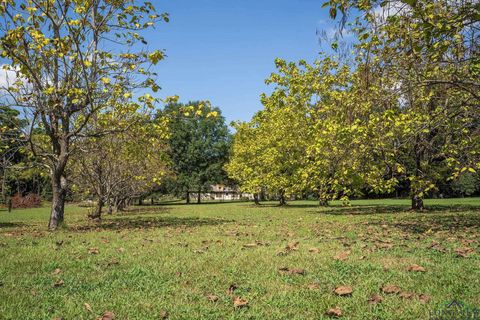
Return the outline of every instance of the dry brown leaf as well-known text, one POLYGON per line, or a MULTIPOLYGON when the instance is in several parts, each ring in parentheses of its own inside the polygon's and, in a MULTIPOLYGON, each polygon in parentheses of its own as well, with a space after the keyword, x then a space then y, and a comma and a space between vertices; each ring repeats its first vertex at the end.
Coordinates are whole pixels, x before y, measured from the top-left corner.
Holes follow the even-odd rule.
POLYGON ((226 293, 230 295, 232 295, 234 292, 238 287, 236 284, 231 284, 227 290, 226 293))
POLYGON ((353 290, 351 287, 347 286, 338 286, 334 291, 334 293, 340 296, 348 296, 352 294, 353 290))
POLYGON ((292 268, 284 267, 279 269, 279 273, 283 274, 298 275, 305 275, 306 271, 305 269, 297 268, 292 268))
POLYGON ((320 251, 318 248, 314 247, 310 248, 307 250, 311 253, 319 253, 320 251))
POLYGON ((342 312, 340 308, 338 307, 334 307, 336 308, 331 308, 327 310, 326 315, 332 317, 340 317, 342 316, 342 312))
POLYGON ((418 297, 418 299, 422 304, 426 304, 427 303, 431 300, 430 296, 424 294, 420 294, 418 297))
POLYGON ((247 244, 244 244, 243 247, 246 248, 252 248, 257 246, 257 244, 255 243, 251 243, 247 244))
POLYGON ((52 273, 52 275, 57 275, 61 273, 61 269, 60 268, 56 268, 52 273))
POLYGON ((98 254, 99 252, 98 248, 89 248, 88 251, 90 254, 98 254))
POLYGON ((398 286, 392 285, 387 285, 381 288, 382 292, 386 293, 387 294, 398 294, 401 290, 398 286))
POLYGON ((84 306, 86 310, 93 313, 93 309, 92 308, 88 303, 84 303, 84 306))
POLYGON ((238 308, 247 307, 248 305, 248 300, 244 299, 243 299, 240 297, 235 297, 233 300, 234 308, 238 308))
POLYGON ((407 268, 408 271, 413 272, 424 272, 426 271, 425 268, 419 265, 415 264, 412 265, 407 268))
POLYGON ((299 242, 297 241, 298 242, 294 242, 288 243, 286 247, 285 246, 285 250, 290 251, 297 251, 298 249, 299 242))
POLYGON ((116 250, 121 253, 122 253, 126 251, 126 249, 122 247, 121 247, 116 250))
POLYGON ((401 292, 399 295, 400 298, 405 299, 412 299, 415 295, 414 293, 408 292, 401 292))
POLYGON ((468 247, 461 247, 463 248, 459 248, 455 249, 455 253, 460 257, 467 257, 475 252, 476 251, 472 248, 468 247))
POLYGON ((377 243, 376 246, 377 248, 382 249, 390 249, 394 246, 390 243, 377 243))
POLYGON ((371 296, 368 301, 369 304, 377 304, 382 302, 383 301, 383 297, 377 294, 375 294, 371 296))
POLYGON ((104 320, 114 320, 115 318, 115 314, 113 312, 107 311, 105 312, 103 313, 105 314, 103 314, 101 319, 104 320))
POLYGON ((162 310, 159 315, 159 318, 162 319, 167 319, 168 317, 168 312, 166 310, 162 310))
POLYGON ((209 294, 208 296, 207 294, 207 298, 210 302, 214 302, 218 301, 219 297, 215 295, 209 294))
POLYGON ((319 284, 313 283, 311 285, 310 283, 307 287, 309 288, 307 289, 314 290, 318 290, 320 288, 319 284))
POLYGON ((55 287, 59 287, 64 285, 64 281, 63 280, 59 280, 55 282, 53 286, 55 287))
POLYGON ((345 252, 338 253, 334 258, 335 260, 344 261, 347 259, 351 252, 352 251, 343 251, 345 252))

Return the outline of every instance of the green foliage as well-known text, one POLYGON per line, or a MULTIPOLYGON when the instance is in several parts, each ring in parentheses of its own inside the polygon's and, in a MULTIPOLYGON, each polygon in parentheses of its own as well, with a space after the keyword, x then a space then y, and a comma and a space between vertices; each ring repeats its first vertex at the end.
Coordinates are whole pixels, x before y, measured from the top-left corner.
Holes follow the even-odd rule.
POLYGON ((480 191, 480 178, 478 174, 474 174, 467 172, 460 175, 459 178, 452 183, 452 188, 457 194, 462 195, 470 196, 474 194, 478 191, 480 191))
POLYGON ((109 134, 123 129, 128 125, 123 121, 138 112, 153 109, 157 100, 149 92, 159 90, 155 80, 155 75, 150 66, 158 63, 165 56, 161 50, 146 50, 147 42, 141 34, 144 30, 151 29, 159 20, 168 21, 167 14, 157 14, 151 2, 130 0, 126 1, 63 1, 57 0, 39 1, 27 0, 23 1, 4 1, 0 3, 1 30, 0 43, 0 55, 7 61, 3 68, 15 75, 15 81, 3 88, 8 94, 4 96, 4 104, 24 107, 25 113, 29 121, 29 130, 26 136, 35 158, 49 168, 52 180, 53 201, 50 228, 54 229, 63 219, 63 208, 68 186, 69 159, 71 155, 82 150, 78 140, 109 134), (109 120, 110 127, 92 125, 94 121, 99 121, 100 115, 109 120), (138 96, 132 94, 139 91, 145 94, 138 96), (101 127, 103 131, 94 131, 101 127))
POLYGON ((438 190, 439 186, 467 171, 473 173, 480 169, 480 113, 478 40, 478 8, 469 2, 435 1, 405 1, 402 5, 397 1, 380 1, 386 12, 385 17, 379 14, 380 2, 333 0, 326 3, 334 19, 338 10, 343 14, 341 28, 356 35, 355 51, 345 62, 334 56, 323 58, 311 66, 302 60, 297 64, 276 60, 278 73, 271 75, 267 82, 275 85, 273 93, 262 98, 264 109, 255 116, 250 123, 239 125, 229 172, 247 189, 265 187, 275 192, 284 191, 288 193, 315 192, 325 200, 348 197, 366 192, 378 193, 391 192, 400 184, 408 185, 411 197, 417 199, 419 208, 424 197, 438 190), (354 9, 360 12, 347 24, 348 12, 354 9))
POLYGON ((174 179, 174 191, 178 194, 207 190, 211 184, 225 182, 226 176, 223 167, 227 159, 230 146, 230 133, 219 108, 211 108, 208 102, 195 101, 187 104, 175 103, 170 103, 158 114, 158 118, 167 118, 170 136, 168 140, 169 149, 168 153, 170 157, 174 179))

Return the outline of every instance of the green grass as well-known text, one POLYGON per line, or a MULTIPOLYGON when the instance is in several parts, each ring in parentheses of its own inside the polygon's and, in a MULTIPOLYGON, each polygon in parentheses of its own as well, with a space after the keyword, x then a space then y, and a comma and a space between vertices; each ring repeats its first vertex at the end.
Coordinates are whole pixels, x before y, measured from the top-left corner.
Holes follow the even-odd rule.
POLYGON ((456 298, 471 306, 480 307, 480 243, 480 198, 448 200, 430 200, 425 203, 431 210, 421 213, 408 212, 408 200, 355 200, 348 208, 335 203, 330 208, 318 208, 314 202, 292 202, 282 209, 270 203, 257 207, 248 203, 212 203, 201 205, 170 204, 157 207, 135 207, 121 215, 106 216, 101 225, 86 221, 86 209, 69 205, 66 211, 66 227, 56 232, 46 232, 48 208, 18 210, 11 213, 0 211, 0 319, 94 319, 107 311, 115 312, 116 319, 161 319, 165 311, 170 319, 327 319, 325 312, 336 305, 342 309, 344 319, 428 319, 428 312, 456 298), (415 293, 411 300, 381 293, 380 288, 388 284, 396 285, 404 292, 415 293), (354 292, 348 297, 337 297, 332 290, 341 285, 351 286, 354 292), (232 300, 235 296, 248 300, 248 307, 235 309, 232 300), (281 274, 279 268, 304 268, 305 274, 281 274), (474 252, 466 257, 459 257, 454 250, 464 247, 474 248, 474 252), (279 254, 288 244, 298 242, 298 249, 285 254, 279 254), (383 302, 369 305, 368 299, 374 294, 382 295, 383 302), (406 269, 413 264, 423 266, 427 272, 410 272, 406 269), (344 261, 336 260, 334 256, 347 251, 351 253, 344 261), (418 298, 422 293, 431 299, 425 304, 418 298), (208 301, 208 295, 218 296, 217 302, 208 301), (232 294, 226 291, 234 284, 237 288, 232 294), (65 283, 60 286, 53 286, 59 279, 65 283), (98 249, 98 254, 89 253, 90 248, 98 249), (53 275, 56 268, 62 271, 53 275), (319 252, 309 252, 314 247, 319 252), (435 240, 439 244, 431 248, 435 240))

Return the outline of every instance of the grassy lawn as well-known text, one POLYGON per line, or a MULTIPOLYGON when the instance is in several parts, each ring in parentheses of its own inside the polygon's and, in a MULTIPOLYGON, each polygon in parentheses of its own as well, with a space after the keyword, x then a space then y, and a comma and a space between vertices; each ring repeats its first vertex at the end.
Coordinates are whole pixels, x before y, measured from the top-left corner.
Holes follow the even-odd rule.
POLYGON ((480 198, 426 201, 429 211, 422 213, 408 212, 408 200, 370 200, 353 201, 351 207, 342 207, 339 203, 327 208, 318 208, 314 202, 291 202, 288 207, 280 208, 271 203, 257 207, 248 203, 212 203, 201 205, 170 204, 156 207, 134 207, 120 215, 106 216, 101 225, 85 221, 86 209, 69 205, 66 213, 67 227, 54 233, 46 231, 48 208, 15 211, 11 213, 0 211, 0 319, 95 319, 110 310, 120 319, 329 319, 326 311, 339 306, 344 319, 428 319, 429 311, 457 299, 472 307, 480 307, 480 198), (351 287, 352 293, 341 297, 333 291, 341 286, 351 287))

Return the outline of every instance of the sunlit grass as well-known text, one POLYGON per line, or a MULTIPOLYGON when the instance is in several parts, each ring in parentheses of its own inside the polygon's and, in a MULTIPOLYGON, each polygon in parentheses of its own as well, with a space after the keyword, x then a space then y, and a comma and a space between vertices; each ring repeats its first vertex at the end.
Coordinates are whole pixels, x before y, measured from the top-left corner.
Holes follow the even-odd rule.
POLYGON ((107 311, 115 313, 117 319, 214 319, 322 319, 329 308, 339 306, 345 319, 425 319, 430 310, 455 298, 471 306, 480 306, 480 263, 479 246, 480 222, 480 198, 430 200, 425 203, 431 210, 421 213, 409 212, 407 200, 355 200, 346 208, 335 202, 332 207, 318 208, 315 202, 299 201, 282 208, 271 202, 258 207, 250 203, 214 203, 199 205, 172 204, 155 207, 136 207, 120 215, 106 216, 101 224, 89 222, 85 219, 87 209, 69 205, 66 215, 66 227, 56 232, 46 232, 48 208, 16 210, 11 213, 0 211, 0 319, 94 319, 107 311), (413 293, 412 297, 403 299, 399 294, 386 295, 379 289, 386 284, 397 285, 403 293, 413 293), (353 287, 353 294, 348 297, 337 296, 332 291, 340 285, 353 287), (239 297, 248 301, 248 307, 234 308, 234 297, 239 297), (279 268, 304 269, 304 274, 284 274, 279 268), (381 303, 369 305, 368 300, 374 293, 384 297, 381 303), (410 272, 406 269, 415 263, 425 268, 426 272, 410 272), (459 257, 457 249, 471 248, 475 251, 459 257), (345 260, 334 259, 343 253, 345 260), (289 243, 294 250, 284 250, 289 243), (227 292, 233 284, 237 289, 227 292))

